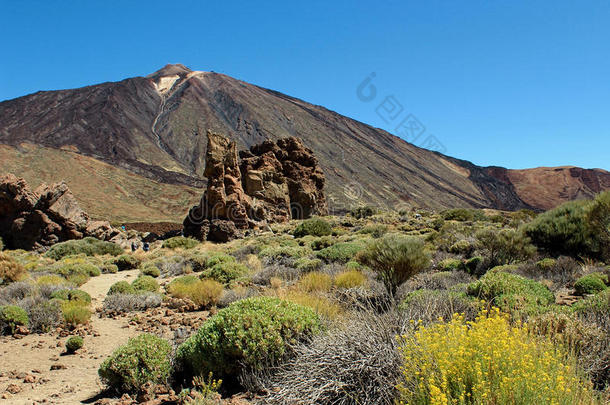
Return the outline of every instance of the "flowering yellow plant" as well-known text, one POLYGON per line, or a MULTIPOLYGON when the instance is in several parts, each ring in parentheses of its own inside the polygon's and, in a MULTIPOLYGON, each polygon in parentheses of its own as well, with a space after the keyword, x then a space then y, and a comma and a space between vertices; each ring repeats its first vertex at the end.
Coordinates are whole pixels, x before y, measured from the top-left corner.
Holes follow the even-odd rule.
POLYGON ((550 342, 530 335, 526 326, 519 324, 512 326, 507 316, 495 308, 490 311, 482 311, 474 322, 465 322, 463 316, 457 314, 447 323, 439 323, 419 328, 413 335, 400 336, 400 349, 403 357, 402 380, 398 386, 401 404, 558 404, 565 405, 598 403, 590 383, 581 377, 572 359, 550 342))

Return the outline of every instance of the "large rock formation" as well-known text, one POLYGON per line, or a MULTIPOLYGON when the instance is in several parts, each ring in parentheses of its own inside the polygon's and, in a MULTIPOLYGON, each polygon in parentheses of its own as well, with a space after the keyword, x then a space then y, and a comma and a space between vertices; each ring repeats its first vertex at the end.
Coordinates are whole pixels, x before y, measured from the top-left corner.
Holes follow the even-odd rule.
POLYGON ((248 151, 240 152, 241 162, 238 162, 235 143, 221 135, 208 131, 205 175, 208 179, 208 185, 199 205, 192 207, 184 221, 184 231, 185 235, 208 240, 224 242, 242 236, 244 230, 255 229, 266 223, 287 221, 292 218, 305 218, 315 215, 323 215, 329 213, 323 189, 325 181, 324 176, 312 151, 304 146, 300 139, 294 137, 281 139, 276 142, 266 141, 259 145, 255 145, 248 151))
POLYGON ((57 183, 50 187, 44 184, 32 192, 25 180, 9 174, 0 179, 0 235, 8 248, 32 250, 43 250, 57 242, 89 236, 93 236, 103 240, 110 240, 119 236, 120 232, 110 226, 109 222, 99 221, 91 221, 88 216, 80 207, 65 183, 57 183))

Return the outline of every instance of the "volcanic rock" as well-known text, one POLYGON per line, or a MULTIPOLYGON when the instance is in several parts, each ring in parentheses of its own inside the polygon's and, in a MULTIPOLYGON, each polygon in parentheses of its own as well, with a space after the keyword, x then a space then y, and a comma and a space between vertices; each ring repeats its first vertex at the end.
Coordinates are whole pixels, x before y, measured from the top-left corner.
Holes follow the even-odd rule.
POLYGON ((276 142, 268 140, 245 151, 240 152, 241 162, 238 162, 235 143, 221 135, 208 131, 208 139, 205 174, 208 179, 208 185, 199 205, 192 207, 184 221, 184 234, 203 240, 226 242, 242 235, 244 230, 258 228, 262 225, 272 222, 283 222, 293 218, 307 218, 313 215, 323 215, 328 213, 324 189, 325 180, 324 175, 312 151, 304 146, 301 140, 293 137, 281 139, 276 142))
POLYGON ((90 236, 105 240, 110 240, 119 236, 120 232, 110 226, 109 222, 95 221, 90 221, 88 216, 80 207, 65 183, 61 182, 50 186, 43 184, 34 191, 30 189, 24 179, 8 174, 0 179, 0 235, 7 246, 12 249, 43 250, 58 242, 90 236))

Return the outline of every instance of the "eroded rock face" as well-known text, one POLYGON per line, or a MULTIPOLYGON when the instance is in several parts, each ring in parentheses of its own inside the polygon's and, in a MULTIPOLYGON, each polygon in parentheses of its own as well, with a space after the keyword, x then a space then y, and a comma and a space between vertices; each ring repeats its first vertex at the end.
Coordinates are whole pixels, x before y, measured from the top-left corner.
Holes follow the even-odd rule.
POLYGON ((89 217, 80 207, 65 183, 58 183, 51 186, 42 185, 34 191, 30 189, 25 180, 10 174, 0 178, 0 236, 8 247, 13 249, 42 250, 55 243, 72 239, 77 239, 87 236, 94 236, 104 240, 110 240, 118 236, 119 232, 110 226, 109 222, 95 221, 90 221, 89 217))
POLYGON ((324 190, 325 179, 317 160, 311 150, 305 147, 299 139, 294 137, 282 139, 276 142, 267 141, 239 153, 242 162, 238 162, 235 144, 223 136, 208 131, 208 142, 205 174, 208 179, 208 186, 199 205, 192 208, 184 222, 184 234, 188 236, 215 241, 224 242, 241 236, 244 230, 257 228, 270 222, 283 222, 293 218, 307 218, 313 215, 326 215, 328 211, 324 190))

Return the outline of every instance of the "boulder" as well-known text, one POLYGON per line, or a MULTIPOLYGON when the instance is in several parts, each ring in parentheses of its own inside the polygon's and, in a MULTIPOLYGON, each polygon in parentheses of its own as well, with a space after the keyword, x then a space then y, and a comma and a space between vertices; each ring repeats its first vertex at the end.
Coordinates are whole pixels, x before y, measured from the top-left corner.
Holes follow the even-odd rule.
POLYGON ((267 223, 288 221, 292 218, 299 219, 328 214, 328 210, 324 191, 325 177, 312 151, 304 145, 300 139, 293 137, 281 139, 276 142, 269 140, 239 153, 241 161, 238 161, 235 143, 219 134, 208 131, 205 175, 208 180, 208 184, 199 204, 191 208, 183 223, 185 236, 190 236, 202 240, 225 242, 243 236, 249 229, 268 228, 267 223))
POLYGON ((15 249, 36 250, 41 251, 58 242, 92 236, 104 240, 110 240, 117 237, 121 233, 110 226, 109 222, 95 221, 90 221, 89 217, 81 208, 66 184, 62 182, 49 186, 43 184, 34 191, 30 189, 24 179, 8 174, 0 179, 0 235, 8 248, 15 249))

